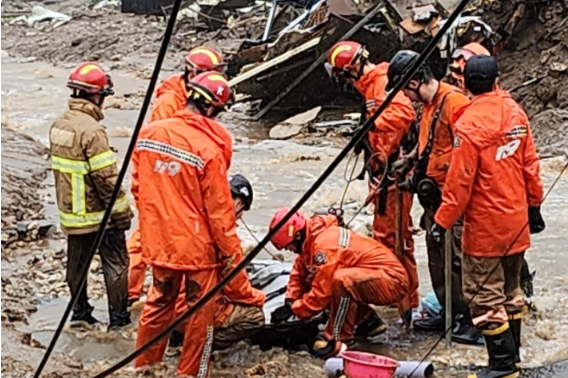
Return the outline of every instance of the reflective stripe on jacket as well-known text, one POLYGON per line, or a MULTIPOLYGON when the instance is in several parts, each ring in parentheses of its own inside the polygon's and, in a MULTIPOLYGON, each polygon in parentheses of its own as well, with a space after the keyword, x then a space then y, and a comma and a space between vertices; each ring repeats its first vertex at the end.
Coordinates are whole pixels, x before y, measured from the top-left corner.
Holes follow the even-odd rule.
POLYGON ((240 241, 236 233, 236 223, 232 198, 227 177, 227 166, 224 152, 226 147, 223 139, 215 131, 224 128, 221 124, 188 110, 181 110, 169 119, 152 122, 142 128, 132 159, 132 191, 138 208, 143 261, 151 265, 180 270, 201 270, 218 268, 221 259, 234 258, 237 264, 242 257, 240 241))
MULTIPOLYGON (((115 154, 110 150, 108 139, 105 129, 99 122, 104 117, 99 107, 84 99, 70 99, 69 108, 52 126, 50 130, 50 149, 55 182, 60 220, 63 231, 68 234, 82 234, 96 231, 101 221, 115 185, 118 174, 115 154)), ((125 192, 121 191, 113 207, 113 212, 109 225, 113 226, 113 219, 120 217, 133 217, 130 208, 125 192)))

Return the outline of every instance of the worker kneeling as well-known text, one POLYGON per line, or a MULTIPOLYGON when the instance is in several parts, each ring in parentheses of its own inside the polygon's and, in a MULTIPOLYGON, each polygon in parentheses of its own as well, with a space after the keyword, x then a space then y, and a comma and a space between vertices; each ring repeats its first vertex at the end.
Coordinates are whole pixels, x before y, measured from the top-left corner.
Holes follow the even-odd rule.
MULTIPOLYGON (((398 303, 409 291, 409 280, 405 269, 391 250, 374 240, 350 230, 339 226, 334 222, 325 222, 318 215, 308 220, 298 211, 277 232, 271 241, 278 250, 287 249, 298 254, 298 258, 305 264, 303 271, 306 284, 311 288, 297 298, 290 298, 287 292, 287 303, 274 311, 271 318, 273 322, 283 321, 294 315, 300 319, 308 319, 329 308, 330 312, 330 319, 324 331, 318 335, 313 347, 315 356, 328 357, 336 355, 346 349, 345 343, 353 339, 356 326, 367 321, 374 311, 368 305, 378 305, 383 306, 398 303)), ((274 229, 290 209, 284 208, 275 213, 269 229, 274 229)))

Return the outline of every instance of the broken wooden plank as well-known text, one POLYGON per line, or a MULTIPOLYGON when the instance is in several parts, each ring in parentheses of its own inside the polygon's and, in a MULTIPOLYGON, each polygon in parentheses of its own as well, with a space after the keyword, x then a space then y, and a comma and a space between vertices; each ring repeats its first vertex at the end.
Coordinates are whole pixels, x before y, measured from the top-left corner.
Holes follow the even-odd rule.
MULTIPOLYGON (((254 120, 258 120, 264 116, 272 107, 280 102, 293 89, 308 76, 318 67, 324 62, 328 54, 328 49, 323 53, 299 76, 253 117, 254 120)), ((345 40, 351 37, 379 12, 383 6, 383 2, 381 1, 364 17, 347 32, 336 41, 334 42, 345 40)))
POLYGON ((261 64, 258 66, 237 76, 229 81, 229 86, 234 86, 252 78, 268 69, 286 61, 292 57, 317 45, 320 41, 322 37, 317 37, 281 55, 261 64))

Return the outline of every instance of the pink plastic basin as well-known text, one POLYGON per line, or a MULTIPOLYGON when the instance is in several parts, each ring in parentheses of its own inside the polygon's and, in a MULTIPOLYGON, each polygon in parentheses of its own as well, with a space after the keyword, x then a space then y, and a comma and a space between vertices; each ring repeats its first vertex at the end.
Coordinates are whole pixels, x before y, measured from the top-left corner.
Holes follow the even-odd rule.
POLYGON ((395 360, 382 356, 368 353, 351 351, 346 351, 340 355, 344 360, 344 370, 346 375, 350 378, 391 378, 394 376, 396 369, 401 365, 395 360))

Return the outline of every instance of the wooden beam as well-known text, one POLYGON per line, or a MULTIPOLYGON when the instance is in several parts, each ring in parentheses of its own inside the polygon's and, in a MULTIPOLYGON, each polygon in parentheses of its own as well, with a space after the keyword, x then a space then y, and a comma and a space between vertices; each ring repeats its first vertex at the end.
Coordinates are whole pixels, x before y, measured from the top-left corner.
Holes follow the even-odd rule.
MULTIPOLYGON (((324 62, 329 52, 325 51, 300 75, 263 108, 252 118, 257 121, 261 118, 285 97, 300 83, 314 71, 318 67, 324 62)), ((381 1, 363 18, 341 37, 334 42, 335 43, 347 39, 351 37, 378 13, 383 6, 383 2, 381 1)))
POLYGON ((268 69, 286 61, 290 58, 317 45, 320 41, 322 37, 318 37, 313 39, 270 60, 261 64, 256 67, 237 76, 228 81, 230 86, 234 86, 239 84, 252 78, 268 69))

